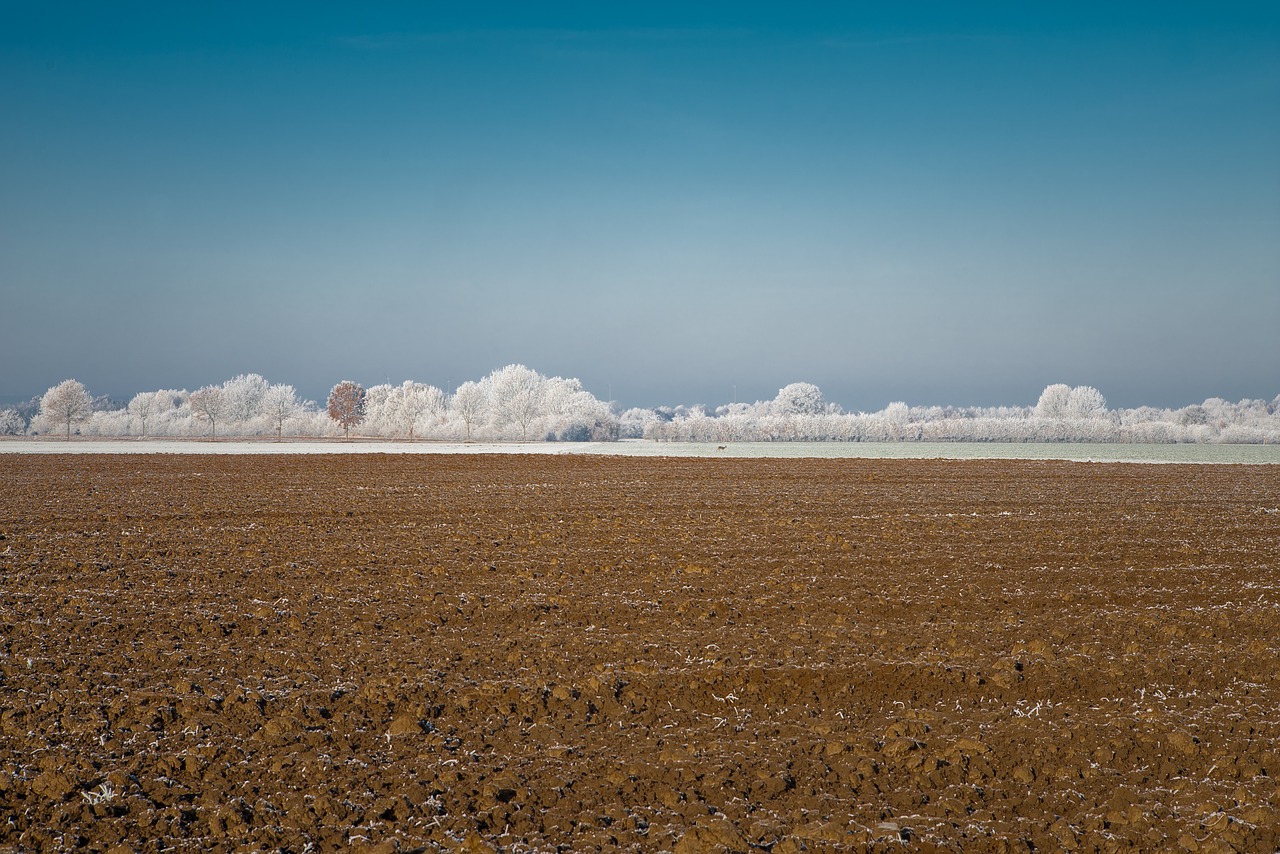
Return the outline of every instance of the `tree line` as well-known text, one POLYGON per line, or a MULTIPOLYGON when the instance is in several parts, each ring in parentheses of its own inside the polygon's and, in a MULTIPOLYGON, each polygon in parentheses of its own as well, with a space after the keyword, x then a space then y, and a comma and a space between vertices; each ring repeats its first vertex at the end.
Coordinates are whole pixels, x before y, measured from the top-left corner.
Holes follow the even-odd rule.
POLYGON ((411 381, 365 387, 347 379, 334 386, 324 408, 300 397, 292 385, 272 384, 258 374, 242 374, 221 384, 205 386, 194 391, 164 390, 138 393, 123 407, 92 397, 82 383, 70 378, 51 388, 30 407, 0 411, 0 434, 124 437, 309 437, 350 437, 474 441, 566 441, 618 439, 618 421, 607 404, 585 391, 579 380, 545 376, 518 363, 500 369, 478 381, 462 383, 451 395, 432 385, 411 381))
POLYGON ((451 394, 431 385, 410 381, 366 387, 348 379, 335 384, 323 406, 301 399, 292 385, 270 383, 259 374, 246 374, 192 391, 166 390, 139 393, 122 406, 94 397, 75 379, 63 381, 23 407, 0 411, 0 435, 135 437, 328 437, 452 441, 610 441, 626 438, 692 442, 791 441, 899 441, 1198 443, 1280 443, 1280 399, 1231 402, 1216 398, 1174 410, 1149 407, 1110 410, 1102 393, 1091 386, 1048 385, 1034 404, 1006 407, 911 406, 897 401, 874 413, 846 412, 809 382, 787 384, 770 400, 723 405, 712 410, 703 405, 620 409, 586 391, 579 380, 546 376, 517 363, 460 385, 451 394))
POLYGON ((661 407, 645 415, 644 437, 662 441, 724 442, 743 441, 1006 442, 1086 442, 1152 444, 1189 443, 1267 444, 1280 442, 1280 395, 1271 401, 1245 400, 1233 404, 1218 397, 1177 409, 1148 407, 1110 410, 1102 393, 1092 386, 1047 385, 1035 404, 1022 406, 984 407, 911 406, 898 400, 873 413, 846 412, 837 405, 824 401, 820 389, 810 383, 795 383, 781 389, 773 400, 746 404, 732 404, 709 411, 704 407, 661 407))

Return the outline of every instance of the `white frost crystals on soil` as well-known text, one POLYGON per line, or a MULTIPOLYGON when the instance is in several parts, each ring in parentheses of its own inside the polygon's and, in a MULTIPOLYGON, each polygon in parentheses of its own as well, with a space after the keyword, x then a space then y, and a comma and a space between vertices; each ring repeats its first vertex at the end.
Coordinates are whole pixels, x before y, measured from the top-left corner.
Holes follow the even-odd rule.
POLYGON ((1183 444, 923 442, 767 442, 718 444, 687 442, 657 442, 640 438, 605 442, 413 442, 373 440, 213 441, 194 439, 51 439, 1 438, 0 454, 397 454, 495 454, 606 455, 652 457, 827 458, 890 459, 999 459, 1060 460, 1084 463, 1109 462, 1141 463, 1280 464, 1280 446, 1183 444))

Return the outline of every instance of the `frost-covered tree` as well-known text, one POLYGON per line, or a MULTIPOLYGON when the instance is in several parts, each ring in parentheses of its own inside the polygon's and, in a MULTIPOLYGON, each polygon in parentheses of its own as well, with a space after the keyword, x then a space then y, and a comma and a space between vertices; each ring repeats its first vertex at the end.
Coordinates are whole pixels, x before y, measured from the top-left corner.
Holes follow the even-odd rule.
POLYGON ((0 435, 19 435, 25 432, 26 426, 22 417, 16 409, 8 408, 0 411, 0 435))
POLYGON ((45 421, 64 426, 66 440, 70 438, 72 425, 87 420, 92 412, 93 403, 83 384, 73 379, 68 379, 49 389, 41 399, 40 414, 45 421))
POLYGON ((264 394, 261 404, 261 411, 276 428, 277 441, 281 441, 284 424, 298 416, 304 406, 297 396, 296 389, 291 385, 279 384, 270 386, 264 394))
POLYGON ((1210 422, 1209 414, 1201 404, 1193 404, 1178 410, 1176 414, 1177 423, 1186 426, 1206 425, 1210 422))
POLYGON ((361 385, 349 380, 344 380, 334 386, 329 395, 327 403, 328 415, 344 429, 344 438, 349 438, 349 429, 359 424, 364 420, 366 391, 361 385))
POLYGON ((463 423, 465 431, 465 441, 471 441, 473 430, 486 420, 488 403, 485 387, 476 382, 468 381, 459 386, 449 402, 450 413, 463 423))
POLYGON ((899 440, 906 438, 906 429, 910 419, 910 408, 905 402, 897 401, 889 404, 880 414, 887 428, 890 439, 899 440))
POLYGON ((485 380, 489 385, 489 395, 491 414, 496 427, 510 425, 519 426, 521 441, 526 441, 533 427, 542 414, 545 400, 545 379, 535 371, 521 364, 512 364, 494 372, 485 380))
POLYGON ((155 426, 152 432, 160 432, 167 435, 175 431, 185 433, 182 422, 190 416, 190 411, 189 401, 190 393, 184 390, 159 390, 152 393, 155 399, 156 411, 154 418, 155 426))
POLYGON ((658 413, 653 409, 636 407, 624 411, 618 416, 619 432, 620 438, 629 439, 636 439, 644 437, 649 426, 661 423, 658 413))
POLYGON ((416 428, 429 416, 440 413, 444 407, 444 396, 441 390, 433 386, 406 380, 402 385, 391 389, 386 401, 386 420, 398 434, 406 434, 410 442, 414 441, 416 428))
POLYGON ((389 415, 388 402, 394 387, 389 384, 376 384, 365 389, 363 401, 363 418, 360 423, 364 433, 375 435, 392 435, 396 430, 389 415))
POLYGON ((1078 386, 1073 388, 1061 383, 1047 386, 1042 393, 1035 407, 1035 416, 1044 419, 1090 419, 1104 417, 1107 411, 1105 396, 1095 388, 1088 386, 1078 386))
POLYGON ((191 411, 196 418, 207 421, 210 426, 210 434, 212 439, 216 440, 216 433, 217 423, 225 420, 230 409, 224 389, 220 386, 208 385, 191 394, 187 401, 191 411))
POLYGON ((225 420, 244 424, 251 421, 262 414, 262 408, 269 386, 268 382, 259 374, 242 374, 225 382, 222 387, 226 404, 225 420))
POLYGON ((147 421, 157 414, 158 406, 155 392, 141 392, 133 397, 127 407, 128 412, 131 417, 138 420, 140 424, 139 435, 145 436, 147 432, 147 421))
POLYGON ((1049 419, 1062 418, 1067 416, 1071 392, 1071 388, 1065 384, 1058 383, 1047 386, 1043 391, 1035 407, 1035 413, 1037 417, 1049 419))
POLYGON ((1079 386, 1071 389, 1067 401, 1066 410, 1067 417, 1076 419, 1097 418, 1104 416, 1107 410, 1106 399, 1098 389, 1088 386, 1079 386))
POLYGON ((580 380, 573 378, 552 377, 544 381, 542 395, 542 415, 547 438, 562 441, 607 441, 617 439, 618 427, 609 404, 598 399, 583 388, 580 380))
POLYGON ((818 386, 805 382, 796 382, 783 387, 778 393, 773 402, 773 411, 778 414, 785 415, 817 415, 822 413, 824 408, 823 395, 818 386))

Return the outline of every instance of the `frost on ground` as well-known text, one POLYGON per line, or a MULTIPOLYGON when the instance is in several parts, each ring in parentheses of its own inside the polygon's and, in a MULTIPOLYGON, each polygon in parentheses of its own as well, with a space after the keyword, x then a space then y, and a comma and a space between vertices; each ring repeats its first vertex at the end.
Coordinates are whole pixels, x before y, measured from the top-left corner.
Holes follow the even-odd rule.
POLYGON ((595 456, 0 456, 0 816, 0 850, 139 849, 156 838, 183 850, 437 849, 699 851, 912 849, 1274 851, 1280 843, 1280 554, 1280 466, 1083 465, 1042 461, 643 459, 595 456))
POLYGON ((1050 459, 1088 462, 1280 464, 1280 445, 1117 444, 952 442, 765 442, 714 443, 649 441, 489 443, 311 440, 232 440, 212 442, 195 439, 74 439, 70 441, 0 438, 0 454, 180 454, 184 455, 295 454, 509 454, 753 458, 974 459, 1050 459))

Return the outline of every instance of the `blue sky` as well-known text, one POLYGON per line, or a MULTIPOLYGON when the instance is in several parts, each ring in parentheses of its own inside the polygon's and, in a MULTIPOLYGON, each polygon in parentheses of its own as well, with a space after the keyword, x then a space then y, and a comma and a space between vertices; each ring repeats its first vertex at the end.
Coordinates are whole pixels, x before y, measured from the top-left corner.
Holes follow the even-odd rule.
POLYGON ((0 397, 24 399, 69 376, 116 397, 163 387, 197 387, 252 370, 318 399, 339 379, 455 385, 511 362, 582 379, 589 390, 628 405, 756 400, 803 379, 850 409, 879 409, 887 403, 1031 404, 1049 382, 1096 385, 1116 407, 1280 395, 1280 8, 1276 3, 942 4, 617 4, 278 4, 0 3, 0 397))

